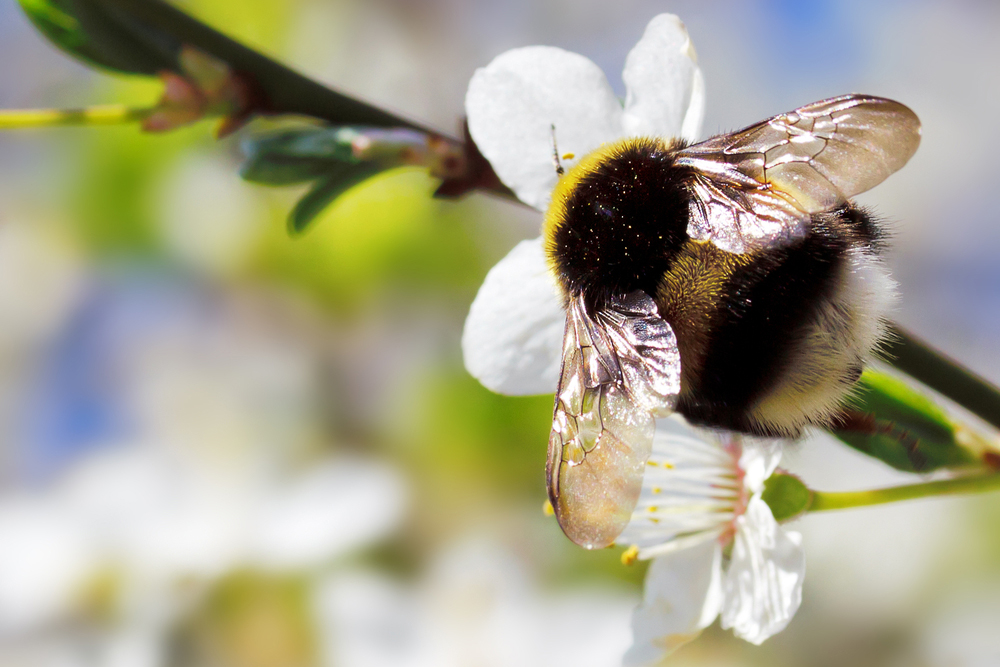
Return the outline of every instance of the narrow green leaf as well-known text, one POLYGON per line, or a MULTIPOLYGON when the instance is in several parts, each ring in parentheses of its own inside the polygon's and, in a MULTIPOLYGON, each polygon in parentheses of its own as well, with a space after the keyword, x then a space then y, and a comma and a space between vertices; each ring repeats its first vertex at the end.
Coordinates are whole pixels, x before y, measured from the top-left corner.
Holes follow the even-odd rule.
POLYGON ((777 521, 785 521, 793 518, 809 510, 812 499, 812 493, 800 479, 793 475, 781 472, 775 472, 765 483, 762 498, 769 507, 777 521))
POLYGON ((61 6, 67 3, 56 0, 19 0, 20 5, 29 18, 41 31, 58 44, 69 50, 81 47, 87 41, 79 22, 73 15, 65 12, 61 6))
POLYGON ((297 204, 289 216, 289 233, 293 235, 303 234, 315 218, 341 195, 354 186, 384 170, 382 166, 365 163, 358 164, 334 163, 331 171, 312 188, 297 204))
POLYGON ((310 159, 324 159, 345 162, 357 162, 352 153, 351 142, 352 134, 345 134, 343 128, 333 127, 318 127, 287 130, 270 136, 256 143, 253 148, 258 151, 310 159))
POLYGON ((222 61, 253 83, 261 107, 271 113, 301 114, 325 120, 338 125, 364 125, 380 127, 407 127, 425 131, 419 124, 326 87, 255 51, 226 36, 162 0, 73 0, 74 5, 95 8, 114 18, 118 25, 141 37, 143 44, 160 47, 175 58, 181 44, 191 46, 222 61))
POLYGON ((97 0, 19 0, 21 7, 33 24, 57 46, 88 64, 125 73, 154 75, 163 70, 175 70, 181 43, 169 35, 137 22, 133 18, 97 0))
POLYGON ((945 467, 958 467, 967 466, 980 462, 977 454, 969 448, 967 440, 961 437, 961 430, 946 413, 929 398, 898 378, 880 372, 867 370, 859 381, 858 390, 851 402, 861 417, 857 423, 833 432, 836 437, 857 450, 879 459, 897 469, 912 472, 926 472, 945 467))
POLYGON ((342 140, 336 128, 295 128, 243 141, 242 147, 247 159, 240 169, 240 176, 248 181, 271 185, 286 185, 314 180, 332 172, 339 173, 338 163, 355 163, 349 143, 342 140))
POLYGON ((276 186, 297 184, 311 181, 321 178, 335 168, 329 160, 317 159, 306 159, 273 154, 262 153, 250 157, 242 166, 239 173, 242 178, 250 182, 276 186))

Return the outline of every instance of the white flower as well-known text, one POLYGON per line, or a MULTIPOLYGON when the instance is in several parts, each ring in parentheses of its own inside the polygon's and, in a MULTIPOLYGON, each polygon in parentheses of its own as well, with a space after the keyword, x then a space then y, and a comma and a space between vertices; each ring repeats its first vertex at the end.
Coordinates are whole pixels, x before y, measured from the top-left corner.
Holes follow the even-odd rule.
MULTIPOLYGON (((318 350, 301 337, 292 317, 270 328, 255 316, 258 302, 241 295, 203 297, 186 289, 137 281, 94 289, 70 328, 58 337, 74 354, 53 354, 58 365, 86 355, 100 381, 68 383, 109 392, 108 401, 128 428, 78 434, 68 428, 14 443, 29 453, 54 441, 63 458, 42 457, 44 476, 34 485, 8 485, 0 493, 0 664, 70 664, 147 666, 162 664, 171 633, 231 573, 249 569, 268 577, 311 576, 340 557, 383 537, 399 523, 406 505, 403 483, 397 471, 381 463, 316 451, 319 411, 311 401, 318 350)), ((75 395, 56 383, 36 400, 59 409, 35 409, 43 416, 73 415, 75 395)), ((70 373, 51 373, 62 383, 70 373)))
POLYGON ((663 656, 693 638, 721 614, 723 628, 731 628, 739 638, 759 644, 785 627, 799 607, 805 566, 800 534, 781 529, 761 495, 764 482, 777 465, 781 452, 776 442, 729 436, 724 441, 695 431, 678 416, 659 422, 640 497, 631 521, 617 542, 632 545, 639 558, 654 558, 646 577, 644 601, 633 617, 634 644, 625 657, 625 665, 655 665, 663 656), (723 554, 732 545, 728 558, 723 554))
MULTIPOLYGON (((647 577, 644 601, 633 617, 634 644, 625 656, 625 665, 648 665, 695 636, 721 614, 723 626, 742 638, 757 644, 785 627, 800 604, 804 562, 799 536, 781 529, 759 494, 781 455, 774 443, 754 442, 746 445, 735 435, 724 442, 697 434, 678 417, 659 421, 638 507, 618 543, 633 544, 639 558, 655 558, 647 577)), ((553 126, 560 153, 573 154, 566 162, 581 158, 601 145, 628 136, 679 137, 690 142, 698 139, 704 106, 703 84, 691 42, 682 23, 674 15, 655 16, 627 60, 623 77, 628 91, 623 108, 601 71, 586 58, 550 47, 532 47, 506 52, 473 76, 465 102, 471 135, 502 181, 526 203, 544 211, 558 178, 553 163, 553 126)), ((565 318, 561 294, 546 262, 540 239, 520 243, 490 271, 470 310, 462 340, 466 369, 489 389, 512 395, 552 393, 557 386, 565 318)))
MULTIPOLYGON (((704 107, 704 84, 687 30, 676 16, 665 14, 655 17, 627 58, 623 76, 627 91, 624 108, 601 70, 585 57, 552 47, 527 47, 506 52, 473 75, 465 101, 471 135, 502 181, 527 204, 544 211, 558 178, 553 163, 553 126, 560 152, 576 156, 565 160, 567 166, 607 142, 627 136, 681 137, 691 142, 699 136, 704 107)), ((545 262, 540 238, 520 244, 490 271, 471 308, 462 341, 467 370, 488 388, 503 394, 522 395, 554 392, 557 384, 565 316, 556 283, 545 262)))
POLYGON ((327 664, 351 667, 564 667, 607 667, 618 660, 629 643, 628 615, 636 600, 612 589, 578 588, 571 592, 540 590, 523 569, 525 564, 504 549, 488 541, 474 539, 449 548, 435 558, 426 574, 413 588, 375 574, 342 571, 330 576, 318 591, 317 600, 327 664))
POLYGON ((0 499, 0 542, 6 545, 0 558, 0 630, 39 620, 71 601, 87 578, 103 567, 113 567, 135 584, 165 590, 179 582, 207 582, 239 566, 281 571, 313 567, 385 535, 398 523, 404 502, 401 481, 394 471, 379 464, 350 459, 319 461, 304 472, 277 476, 225 478, 193 458, 149 446, 99 452, 80 464, 54 489, 13 494, 0 499))
MULTIPOLYGON (((66 638, 60 628, 88 622, 87 591, 102 577, 112 577, 111 599, 105 600, 117 621, 109 626, 97 651, 109 655, 126 644, 139 641, 151 657, 165 651, 166 633, 197 595, 229 572, 246 567, 276 573, 309 571, 381 537, 393 529, 401 517, 404 501, 401 481, 395 471, 376 463, 341 458, 318 462, 302 472, 273 476, 219 475, 217 469, 191 457, 150 445, 99 452, 77 465, 55 489, 7 495, 0 504, 0 620, 0 636, 25 637, 52 630, 51 642, 66 638)), ((144 662, 126 661, 122 664, 158 664, 153 658, 144 662)), ((96 664, 117 664, 109 657, 96 664)))

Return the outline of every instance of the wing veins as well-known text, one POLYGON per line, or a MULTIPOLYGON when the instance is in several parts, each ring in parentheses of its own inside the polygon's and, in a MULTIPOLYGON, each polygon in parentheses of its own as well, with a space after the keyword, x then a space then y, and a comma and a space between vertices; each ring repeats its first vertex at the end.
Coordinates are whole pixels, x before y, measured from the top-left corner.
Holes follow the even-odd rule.
POLYGON ((673 331, 659 316, 654 302, 646 294, 634 293, 621 299, 613 299, 607 308, 591 315, 581 296, 569 298, 563 365, 556 397, 546 470, 550 500, 565 534, 577 543, 587 547, 606 546, 623 530, 638 499, 645 463, 651 450, 654 421, 653 408, 672 409, 679 388, 680 360, 673 331), (591 371, 597 366, 609 370, 602 377, 591 371), (593 358, 588 362, 588 348, 593 358))

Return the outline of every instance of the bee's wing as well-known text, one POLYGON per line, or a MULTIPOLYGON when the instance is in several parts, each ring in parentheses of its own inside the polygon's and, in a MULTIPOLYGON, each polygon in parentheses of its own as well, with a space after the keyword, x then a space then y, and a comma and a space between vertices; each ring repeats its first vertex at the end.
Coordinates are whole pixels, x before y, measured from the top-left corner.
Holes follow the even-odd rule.
POLYGON ((694 167, 696 174, 692 188, 691 219, 688 232, 694 239, 709 239, 724 249, 741 252, 748 246, 772 244, 803 236, 811 214, 830 210, 878 184, 901 167, 912 157, 920 142, 920 121, 909 108, 892 100, 860 95, 848 95, 816 102, 728 135, 721 135, 679 151, 677 164, 694 167))
POLYGON ((659 315, 654 301, 643 292, 635 292, 592 315, 581 297, 571 297, 567 313, 562 369, 557 393, 546 468, 549 497, 563 531, 574 542, 588 548, 607 547, 624 529, 638 500, 644 468, 651 451, 656 418, 672 412, 680 389, 680 356, 673 330, 659 315))

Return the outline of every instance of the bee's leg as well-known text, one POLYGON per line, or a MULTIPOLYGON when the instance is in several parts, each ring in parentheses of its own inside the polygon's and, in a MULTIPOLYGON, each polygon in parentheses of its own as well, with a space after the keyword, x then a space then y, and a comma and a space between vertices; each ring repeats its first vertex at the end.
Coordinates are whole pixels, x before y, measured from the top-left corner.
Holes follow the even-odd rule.
POLYGON ((832 430, 834 434, 838 432, 856 433, 873 436, 879 435, 893 438, 903 446, 915 472, 920 472, 926 468, 927 462, 925 455, 919 450, 920 439, 903 428, 899 427, 894 421, 876 419, 873 414, 848 409, 843 411, 838 417, 836 424, 832 430))

